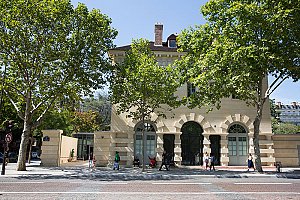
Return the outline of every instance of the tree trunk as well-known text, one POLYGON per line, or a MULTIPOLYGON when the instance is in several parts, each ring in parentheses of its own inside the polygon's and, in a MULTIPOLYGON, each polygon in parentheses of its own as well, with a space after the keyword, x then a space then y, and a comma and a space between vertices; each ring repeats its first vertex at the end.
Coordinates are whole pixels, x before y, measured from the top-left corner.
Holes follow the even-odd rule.
POLYGON ((31 130, 32 122, 31 124, 32 116, 30 111, 31 105, 31 94, 32 93, 28 92, 26 98, 26 105, 24 117, 24 125, 22 134, 21 139, 20 147, 19 151, 19 155, 17 165, 17 171, 26 171, 26 158, 27 150, 29 139, 30 134, 31 130))
MULTIPOLYGON (((17 171, 26 171, 26 160, 27 148, 29 140, 30 128, 27 121, 24 121, 24 127, 23 132, 21 137, 21 141, 20 145, 19 154, 17 166, 17 171)), ((26 117, 25 118, 26 120, 26 117)))
POLYGON ((142 128, 143 126, 142 131, 142 170, 144 173, 145 169, 145 155, 144 157, 145 149, 145 143, 146 145, 145 138, 145 117, 143 113, 142 122, 142 128))
POLYGON ((253 139, 254 145, 255 161, 255 165, 258 172, 263 172, 261 161, 260 151, 259 140, 260 127, 263 109, 264 103, 266 99, 264 95, 263 88, 263 78, 261 78, 258 84, 258 95, 256 107, 256 115, 255 119, 253 123, 254 127, 254 134, 253 139))
POLYGON ((28 159, 28 164, 30 164, 31 160, 31 156, 33 141, 33 137, 30 137, 29 141, 30 147, 29 145, 28 159))
POLYGON ((253 121, 254 129, 254 135, 253 140, 254 144, 255 160, 255 166, 258 171, 259 172, 263 172, 262 166, 261 163, 260 151, 259 142, 259 136, 260 122, 261 120, 257 115, 254 122, 253 121))

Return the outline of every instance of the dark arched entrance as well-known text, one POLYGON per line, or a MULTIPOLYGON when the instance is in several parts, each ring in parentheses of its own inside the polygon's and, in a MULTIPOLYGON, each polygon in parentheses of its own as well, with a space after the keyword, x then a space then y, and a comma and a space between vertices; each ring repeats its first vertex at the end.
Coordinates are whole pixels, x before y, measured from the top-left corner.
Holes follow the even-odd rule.
POLYGON ((191 122, 187 122, 182 126, 181 131, 182 133, 180 137, 181 139, 181 144, 182 154, 181 152, 182 160, 182 165, 193 165, 198 164, 202 165, 203 150, 203 134, 202 136, 203 131, 202 127, 196 122, 190 121, 191 122), (196 160, 196 156, 197 154, 197 158, 196 160))
POLYGON ((221 137, 220 135, 210 135, 209 137, 210 141, 211 155, 215 155, 214 156, 216 160, 215 161, 215 165, 220 165, 220 151, 221 147, 220 143, 221 137))

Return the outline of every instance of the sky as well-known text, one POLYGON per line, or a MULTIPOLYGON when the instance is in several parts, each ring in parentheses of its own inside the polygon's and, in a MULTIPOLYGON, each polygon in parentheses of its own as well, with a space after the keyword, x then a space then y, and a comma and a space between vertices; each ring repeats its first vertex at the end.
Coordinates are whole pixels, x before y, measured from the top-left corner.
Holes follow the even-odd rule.
MULTIPOLYGON (((179 33, 183 30, 198 25, 204 24, 205 20, 200 12, 200 7, 205 4, 208 0, 187 0, 183 1, 165 0, 71 0, 72 4, 76 7, 79 2, 84 3, 90 10, 94 8, 99 9, 102 13, 107 15, 112 21, 112 27, 118 31, 118 35, 114 42, 116 46, 121 46, 131 44, 132 39, 144 38, 153 41, 154 39, 154 26, 157 22, 163 24, 163 40, 164 42, 171 33, 179 33)), ((275 102, 281 102, 285 104, 289 104, 295 101, 300 103, 300 83, 299 81, 295 83, 290 80, 286 80, 283 84, 278 87, 275 92, 271 95, 271 99, 275 99, 275 102)), ((273 81, 269 77, 269 82, 273 81)))

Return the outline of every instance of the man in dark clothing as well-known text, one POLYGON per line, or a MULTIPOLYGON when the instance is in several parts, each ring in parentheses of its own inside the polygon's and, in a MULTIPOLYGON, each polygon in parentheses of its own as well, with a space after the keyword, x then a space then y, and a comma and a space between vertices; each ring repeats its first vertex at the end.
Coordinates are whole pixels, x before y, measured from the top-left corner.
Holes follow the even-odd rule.
POLYGON ((215 162, 216 160, 214 155, 212 153, 210 159, 211 160, 210 169, 211 172, 212 167, 215 172, 215 162))
POLYGON ((168 156, 166 152, 165 150, 162 155, 162 163, 159 169, 160 172, 163 166, 164 164, 166 169, 168 171, 169 171, 169 167, 168 164, 169 166, 168 156))

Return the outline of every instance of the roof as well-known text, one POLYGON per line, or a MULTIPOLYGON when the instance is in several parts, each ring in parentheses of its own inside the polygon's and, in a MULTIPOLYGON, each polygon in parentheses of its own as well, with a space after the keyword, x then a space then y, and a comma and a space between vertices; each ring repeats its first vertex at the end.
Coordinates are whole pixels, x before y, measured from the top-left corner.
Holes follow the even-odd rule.
MULTIPOLYGON (((149 42, 149 46, 152 51, 157 51, 172 52, 177 52, 177 48, 172 47, 168 47, 168 43, 164 41, 162 46, 156 46, 155 47, 154 42, 150 41, 152 42, 149 42)), ((115 50, 126 51, 130 49, 131 47, 131 45, 127 45, 123 46, 117 47, 113 49, 110 50, 115 50)))

